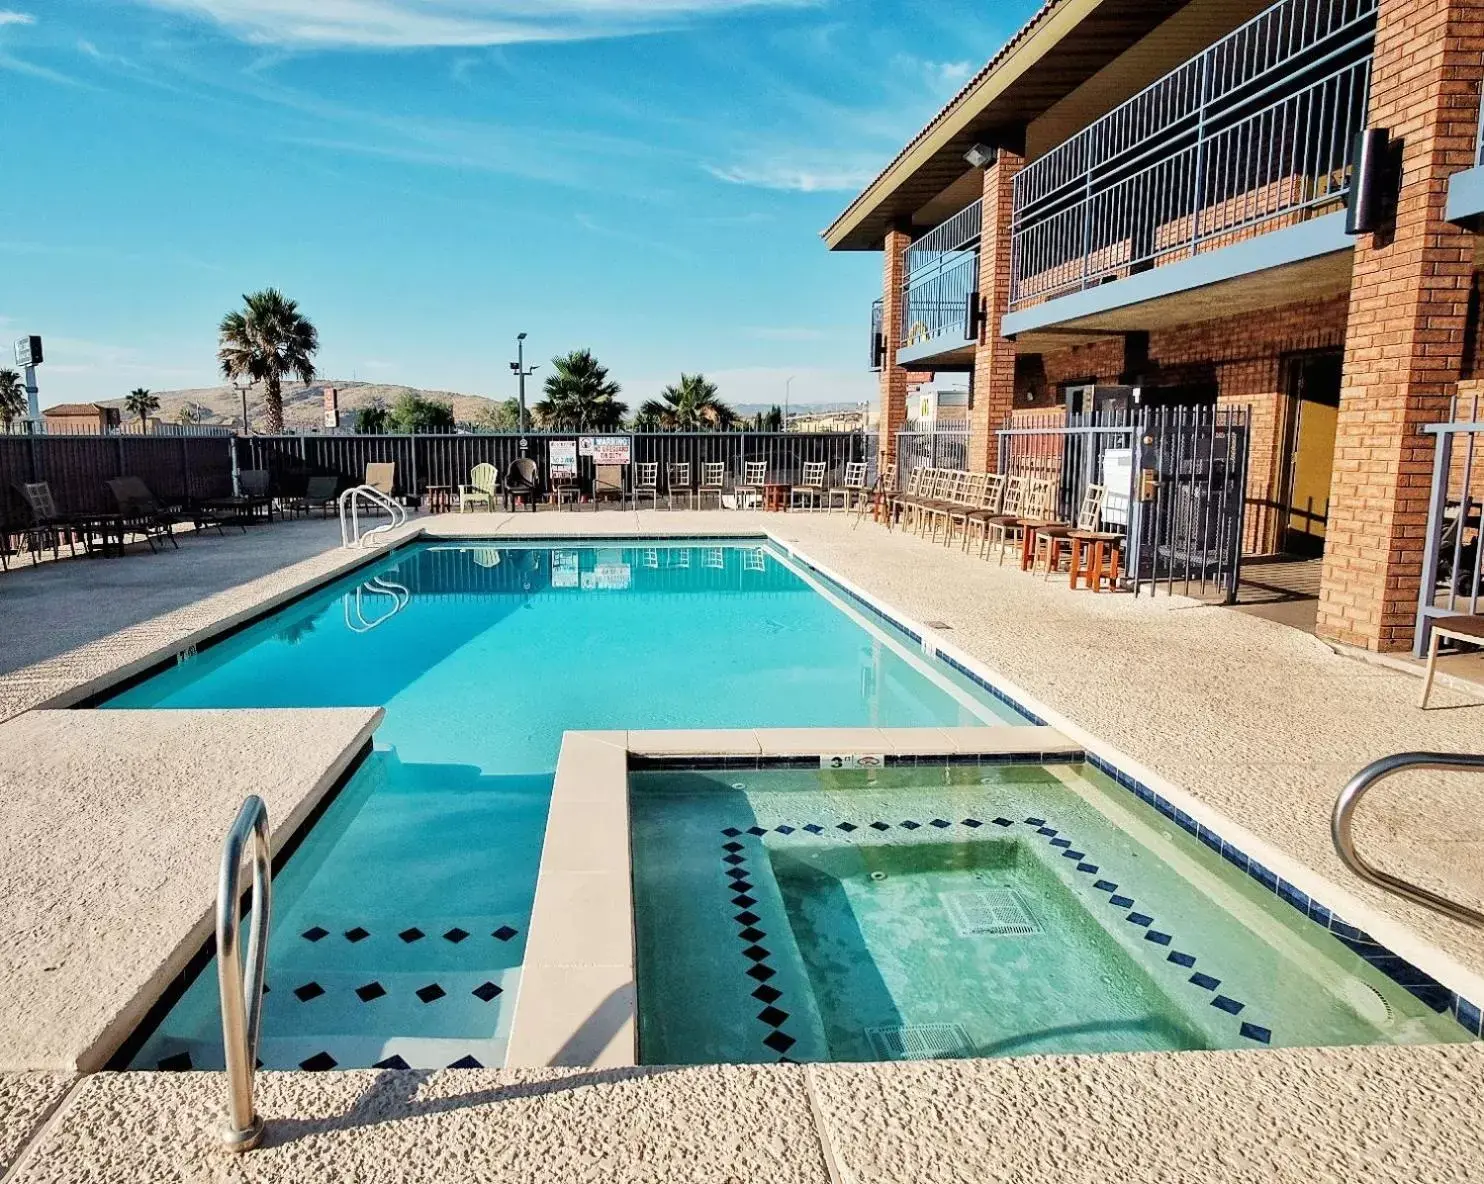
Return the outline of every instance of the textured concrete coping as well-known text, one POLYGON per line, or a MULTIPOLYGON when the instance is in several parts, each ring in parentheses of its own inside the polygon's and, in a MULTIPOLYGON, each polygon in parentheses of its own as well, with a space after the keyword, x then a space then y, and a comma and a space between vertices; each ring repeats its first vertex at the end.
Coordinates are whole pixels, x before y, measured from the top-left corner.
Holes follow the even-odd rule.
POLYGON ((758 758, 839 755, 1025 755, 1076 755, 1081 749, 1053 729, 1036 725, 905 729, 854 728, 566 732, 558 760, 521 981, 507 1053, 509 1066, 632 1066, 638 1062, 636 985, 627 776, 630 756, 677 762, 702 757, 758 758))
POLYGON ((40 1072, 0 1073, 0 1176, 12 1164, 21 1148, 65 1095, 75 1078, 74 1074, 40 1072))
POLYGON ((264 1146, 232 1163, 213 1141, 226 1090, 222 1073, 100 1074, 84 1080, 17 1164, 10 1183, 240 1180, 275 1184, 436 1181, 440 1184, 516 1184, 703 1181, 707 1184, 1230 1184, 1234 1181, 1462 1184, 1484 1178, 1484 1154, 1474 1124, 1484 1097, 1484 1045, 1454 1045, 1028 1058, 863 1065, 710 1066, 604 1070, 474 1070, 259 1074, 257 1099, 268 1128, 264 1146))
POLYGON ((208 936, 222 838, 244 799, 255 792, 266 800, 276 849, 303 821, 366 745, 383 713, 378 707, 318 710, 36 711, 0 724, 0 832, 6 839, 6 857, 0 861, 0 1069, 94 1070, 102 1065, 208 936))

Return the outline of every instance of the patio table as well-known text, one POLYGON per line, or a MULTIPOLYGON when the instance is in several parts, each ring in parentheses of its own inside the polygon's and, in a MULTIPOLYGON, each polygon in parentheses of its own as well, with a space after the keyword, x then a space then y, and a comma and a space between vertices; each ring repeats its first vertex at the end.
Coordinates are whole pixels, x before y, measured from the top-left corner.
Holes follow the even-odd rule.
POLYGON ((765 483, 763 487, 764 496, 763 501, 763 510, 769 512, 787 512, 789 499, 793 487, 791 483, 771 481, 765 483))

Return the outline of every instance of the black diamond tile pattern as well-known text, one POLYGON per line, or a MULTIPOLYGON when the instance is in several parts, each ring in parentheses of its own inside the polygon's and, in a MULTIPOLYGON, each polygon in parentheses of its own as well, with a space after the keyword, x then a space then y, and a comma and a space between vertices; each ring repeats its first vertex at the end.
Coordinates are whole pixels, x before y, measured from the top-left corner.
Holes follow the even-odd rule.
POLYGON ((399 1055, 394 1055, 374 1063, 372 1067, 380 1069, 393 1070, 407 1070, 411 1066, 399 1055))
POLYGON ((467 1055, 451 1063, 447 1068, 454 1069, 480 1069, 484 1067, 476 1058, 471 1055, 467 1055))
POLYGON ((335 1068, 337 1064, 336 1060, 327 1052, 322 1051, 300 1062, 300 1069, 312 1072, 321 1072, 335 1068))
POLYGON ((293 993, 298 997, 301 1002, 308 1002, 324 994, 324 989, 316 982, 312 981, 295 988, 293 993))
POLYGON ((412 927, 398 933, 399 938, 405 943, 410 944, 419 940, 426 936, 423 931, 415 927, 412 927))
POLYGON ((371 933, 362 927, 358 926, 344 932, 344 937, 353 944, 357 943, 369 937, 371 933))
POLYGON ((312 943, 316 943, 329 934, 328 931, 319 926, 315 926, 300 934, 304 939, 312 943))
POLYGON ((740 939, 750 942, 755 942, 766 935, 764 931, 758 929, 754 926, 750 926, 742 930, 739 935, 740 939))
POLYGON ((792 1038, 779 1030, 775 1030, 764 1039, 763 1043, 781 1054, 786 1052, 797 1042, 792 1038))
POLYGON ((765 984, 760 986, 751 993, 753 997, 765 1003, 773 1003, 781 997, 781 992, 770 986, 765 984))
POLYGON ((776 1028, 782 1025, 789 1017, 788 1013, 770 1005, 759 1013, 757 1018, 772 1027, 776 1028))
POLYGON ((756 962, 760 962, 765 960, 771 955, 767 949, 757 945, 753 945, 742 952, 744 956, 756 962))
POLYGON ((468 932, 458 927, 454 927, 447 931, 442 935, 445 940, 453 944, 457 944, 465 940, 470 936, 468 932))
POLYGON ((491 981, 487 981, 474 989, 471 993, 483 1001, 487 1003, 502 993, 502 988, 491 981))
POLYGON ((356 995, 364 1002, 368 1003, 387 995, 386 989, 378 982, 372 981, 355 989, 356 995))
POLYGON ((507 942, 518 934, 518 930, 506 925, 496 930, 492 933, 493 937, 503 942, 507 942))
POLYGON ((193 1068, 193 1064, 189 1052, 182 1052, 160 1059, 157 1063, 157 1068, 164 1071, 187 1071, 193 1068))
POLYGON ((749 911, 743 911, 735 916, 734 920, 740 924, 751 926, 756 924, 760 918, 755 914, 749 911))
POLYGON ((760 982, 765 982, 773 977, 777 973, 765 965, 759 963, 747 970, 746 973, 760 982))
POLYGON ((444 997, 446 993, 436 982, 417 989, 416 994, 424 1004, 430 1004, 444 997))

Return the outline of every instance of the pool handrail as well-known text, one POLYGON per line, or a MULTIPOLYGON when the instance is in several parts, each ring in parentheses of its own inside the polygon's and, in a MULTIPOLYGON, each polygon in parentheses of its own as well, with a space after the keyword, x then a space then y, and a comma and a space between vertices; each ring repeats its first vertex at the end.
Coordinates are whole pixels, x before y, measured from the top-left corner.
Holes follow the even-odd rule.
POLYGON ((343 610, 346 627, 355 633, 368 633, 398 614, 410 604, 411 592, 406 587, 380 576, 374 576, 343 597, 343 610), (367 617, 362 599, 367 592, 390 597, 393 603, 388 610, 373 617, 367 617))
POLYGON ((1415 769, 1449 770, 1454 769, 1484 770, 1484 755, 1441 752, 1414 751, 1398 753, 1376 760, 1358 772, 1342 790, 1336 802, 1331 821, 1332 841, 1339 858, 1355 875, 1388 891, 1456 920, 1484 929, 1484 914, 1379 869, 1363 858, 1356 849, 1352 831, 1354 813, 1363 796, 1378 783, 1403 771, 1415 769))
POLYGON ((264 976, 271 909, 271 850, 267 807, 260 797, 252 794, 245 800, 224 840, 217 892, 216 923, 218 980, 229 1100, 227 1120, 222 1131, 222 1144, 232 1152, 246 1152, 260 1144, 265 1126, 253 1103, 253 1080, 258 1058, 264 976), (253 871, 250 926, 244 967, 240 942, 243 849, 249 845, 253 871))
POLYGON ((406 508, 374 486, 363 483, 346 490, 338 500, 340 522, 343 547, 348 548, 359 546, 364 547, 378 542, 380 536, 400 528, 407 520, 406 508), (390 517, 389 522, 378 524, 361 535, 359 519, 359 505, 362 500, 386 510, 390 517))

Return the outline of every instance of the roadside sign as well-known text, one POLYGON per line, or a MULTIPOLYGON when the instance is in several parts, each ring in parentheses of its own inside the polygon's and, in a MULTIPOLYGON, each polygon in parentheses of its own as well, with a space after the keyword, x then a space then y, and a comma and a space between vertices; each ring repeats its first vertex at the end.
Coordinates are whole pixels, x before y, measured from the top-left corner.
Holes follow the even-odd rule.
POLYGON ((17 339, 14 345, 14 355, 17 366, 24 368, 40 365, 43 361, 42 340, 40 336, 32 335, 17 339))

